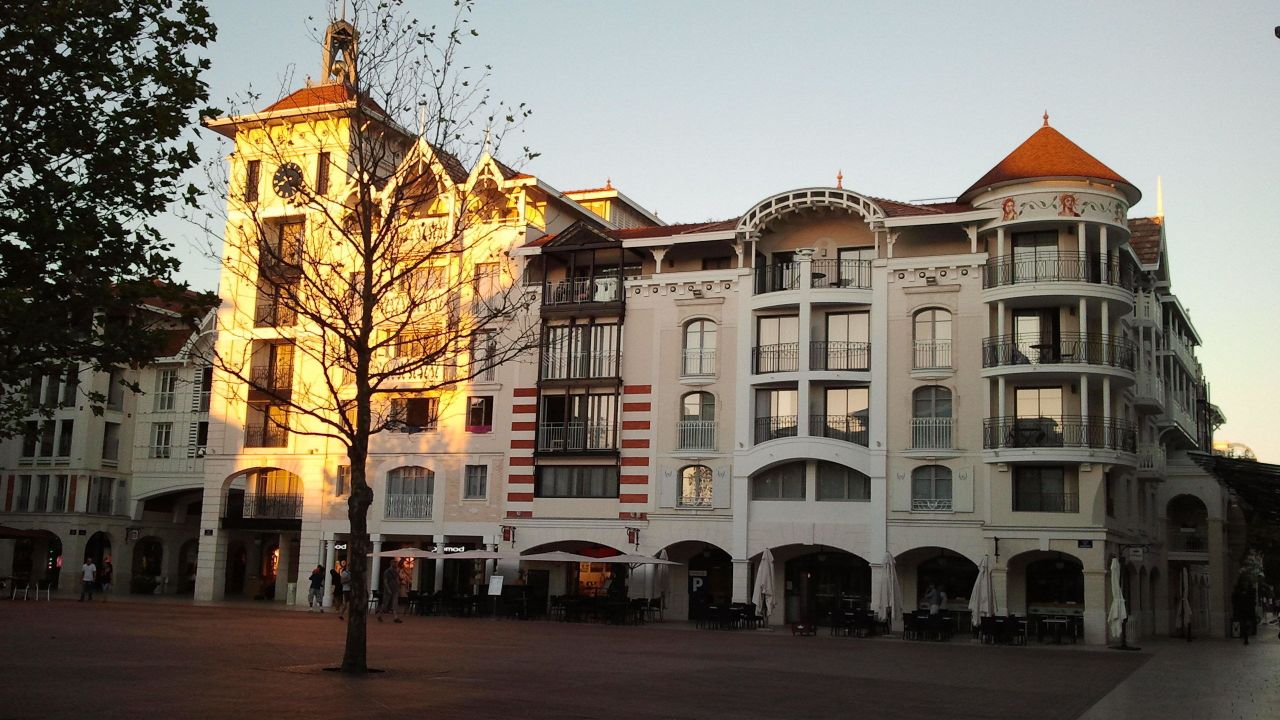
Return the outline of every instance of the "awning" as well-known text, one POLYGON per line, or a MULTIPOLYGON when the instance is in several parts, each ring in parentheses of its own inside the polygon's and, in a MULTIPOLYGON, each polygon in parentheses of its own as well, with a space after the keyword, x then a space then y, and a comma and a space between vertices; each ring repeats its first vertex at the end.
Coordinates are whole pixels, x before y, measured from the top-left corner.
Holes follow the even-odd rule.
POLYGON ((1230 458, 1199 452, 1187 452, 1188 457, 1217 479, 1249 507, 1255 515, 1252 522, 1273 527, 1280 526, 1280 466, 1256 461, 1230 458))
POLYGON ((519 561, 552 562, 574 562, 585 563, 600 562, 602 559, 561 551, 553 551, 520 556, 519 561))
POLYGON ((15 528, 7 526, 0 526, 0 539, 57 539, 57 536, 51 531, 40 529, 31 530, 15 528))

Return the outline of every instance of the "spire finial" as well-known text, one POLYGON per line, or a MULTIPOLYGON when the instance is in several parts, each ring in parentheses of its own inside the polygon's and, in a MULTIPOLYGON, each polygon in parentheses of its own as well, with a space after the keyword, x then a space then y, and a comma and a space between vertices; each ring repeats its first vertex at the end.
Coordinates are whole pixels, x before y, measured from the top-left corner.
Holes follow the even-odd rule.
POLYGON ((1049 127, 1049 114, 1046 108, 1043 117, 1043 127, 1049 127))
POLYGON ((1164 213, 1162 183, 1162 178, 1158 175, 1157 180, 1156 207, 1156 216, 1161 219, 1163 219, 1164 213))
POLYGON ((491 133, 490 128, 486 127, 484 131, 483 141, 482 154, 487 155, 491 154, 492 149, 491 144, 491 133))
POLYGON ((607 177, 605 187, 605 189, 610 190, 614 189, 613 188, 611 181, 611 177, 607 177))
POLYGON ((836 184, 837 189, 843 189, 843 175, 842 170, 838 170, 836 178, 837 181, 836 184))

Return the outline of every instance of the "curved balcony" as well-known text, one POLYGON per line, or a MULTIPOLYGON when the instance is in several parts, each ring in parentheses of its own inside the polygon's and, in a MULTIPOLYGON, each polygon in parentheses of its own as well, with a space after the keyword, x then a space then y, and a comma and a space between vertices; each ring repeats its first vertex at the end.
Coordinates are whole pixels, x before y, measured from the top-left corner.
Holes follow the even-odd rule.
POLYGON ((1001 291, 986 299, 1003 299, 1025 295, 1067 298, 1089 295, 1120 301, 1131 307, 1135 301, 1137 269, 1131 259, 1123 255, 1110 255, 1105 261, 1095 254, 1083 252, 1057 251, 1040 251, 1033 255, 1021 256, 1009 255, 988 259, 983 278, 983 291, 1001 291))
POLYGON ((870 366, 870 343, 845 341, 811 341, 810 369, 817 371, 868 371, 870 366))
POLYGON ((810 416, 810 435, 817 437, 821 437, 839 440, 866 447, 868 446, 869 430, 866 419, 853 415, 830 415, 816 414, 810 416))
POLYGON ((754 294, 758 295, 773 292, 788 290, 796 290, 800 288, 800 262, 790 262, 763 266, 755 268, 755 277, 754 294))
POLYGON ((1136 346, 1130 339, 1121 336, 1096 333, 1064 333, 1055 338, 1046 338, 1009 335, 985 338, 983 342, 983 369, 1008 368, 1015 370, 1048 370, 1055 366, 1071 365, 1118 369, 1133 373, 1136 367, 1136 346))
POLYGON ((798 429, 798 416, 771 416, 759 417, 755 419, 754 438, 754 443, 758 444, 779 438, 796 437, 798 429))
POLYGON ((792 342, 757 346, 753 348, 752 365, 754 374, 762 374, 782 372, 794 372, 799 370, 799 344, 792 342))
POLYGON ((854 289, 867 290, 871 288, 871 261, 867 260, 834 259, 812 260, 810 269, 811 289, 854 289))
POLYGON ((1133 423, 1121 420, 1076 416, 1021 418, 1006 416, 984 419, 984 450, 1022 449, 1071 449, 1108 450, 1131 454, 1137 451, 1137 430, 1133 423))

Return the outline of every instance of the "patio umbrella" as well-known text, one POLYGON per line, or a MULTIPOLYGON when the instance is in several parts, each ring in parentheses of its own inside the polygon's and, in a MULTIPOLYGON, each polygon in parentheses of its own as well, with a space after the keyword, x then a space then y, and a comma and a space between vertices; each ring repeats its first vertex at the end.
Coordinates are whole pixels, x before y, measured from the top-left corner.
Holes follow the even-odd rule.
POLYGON ((1127 618, 1128 614, 1121 584, 1121 565, 1118 558, 1113 557, 1110 565, 1112 599, 1107 616, 1109 631, 1112 636, 1122 636, 1124 622, 1127 618))
POLYGON ((883 570, 881 583, 875 596, 872 608, 877 618, 886 622, 892 622, 892 614, 895 608, 901 608, 901 590, 896 568, 896 561, 891 553, 887 552, 883 561, 883 570))
POLYGON ((464 560, 502 560, 510 558, 498 551, 482 550, 470 550, 453 553, 445 553, 440 555, 440 559, 451 560, 449 559, 464 560))
MULTIPOLYGON (((663 597, 663 604, 665 607, 665 597, 669 580, 669 573, 668 566, 664 564, 660 564, 655 567, 655 591, 659 597, 663 597)), ((659 552, 657 557, 661 560, 667 560, 669 556, 665 548, 659 552)))
POLYGON ((756 576, 751 596, 759 614, 767 620, 776 606, 774 587, 774 561, 770 550, 766 548, 762 553, 757 567, 756 576))
POLYGON ((1177 629, 1183 629, 1185 634, 1189 636, 1192 622, 1192 608, 1190 602, 1190 595, 1189 578, 1187 569, 1183 567, 1180 574, 1180 585, 1176 623, 1177 629))
POLYGON ((521 562, 527 561, 544 562, 569 562, 586 563, 599 562, 599 559, 562 551, 553 551, 519 556, 521 562))
POLYGON ((974 627, 978 627, 982 616, 992 616, 996 615, 994 588, 989 556, 984 556, 979 565, 977 578, 971 593, 968 607, 971 614, 971 622, 974 627))

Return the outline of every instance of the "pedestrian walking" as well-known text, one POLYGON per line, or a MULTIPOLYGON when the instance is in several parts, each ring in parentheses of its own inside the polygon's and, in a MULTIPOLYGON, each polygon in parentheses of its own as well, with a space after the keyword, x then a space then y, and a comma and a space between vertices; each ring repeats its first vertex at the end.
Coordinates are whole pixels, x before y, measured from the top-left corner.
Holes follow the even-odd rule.
POLYGON ((322 565, 317 565, 309 577, 310 586, 309 593, 309 601, 310 611, 323 613, 323 592, 325 577, 325 572, 322 565))
POLYGON ((1238 624, 1244 645, 1249 645, 1249 637, 1252 633, 1255 620, 1254 591, 1243 579, 1237 583, 1231 598, 1234 621, 1238 624))
POLYGON ((402 622, 398 615, 398 601, 400 585, 399 569, 395 562, 391 562, 383 573, 381 586, 382 594, 382 601, 377 612, 378 621, 383 622, 382 613, 388 613, 392 615, 394 624, 402 622))
POLYGON ((99 589, 102 595, 102 600, 105 602, 113 584, 113 565, 109 558, 104 558, 103 565, 98 574, 98 581, 99 589))
POLYGON ((342 620, 344 613, 348 611, 351 605, 352 595, 352 577, 346 562, 341 563, 340 582, 342 594, 341 608, 338 614, 338 619, 342 620))
POLYGON ((82 587, 79 600, 84 601, 87 595, 88 601, 92 601, 97 578, 97 568, 91 557, 86 557, 85 562, 82 566, 82 587))
POLYGON ((331 598, 332 605, 340 616, 342 613, 342 605, 341 601, 342 595, 342 583, 341 576, 336 568, 330 568, 328 572, 329 573, 331 598))

